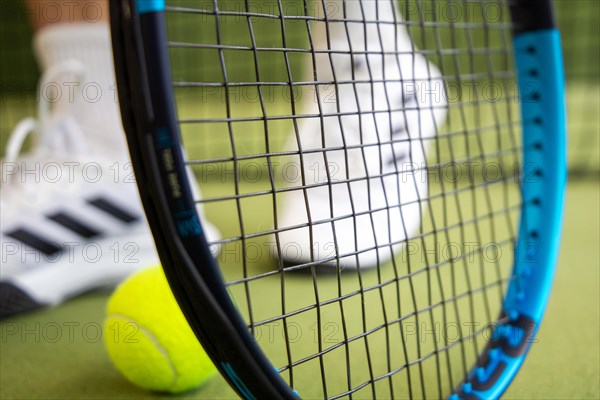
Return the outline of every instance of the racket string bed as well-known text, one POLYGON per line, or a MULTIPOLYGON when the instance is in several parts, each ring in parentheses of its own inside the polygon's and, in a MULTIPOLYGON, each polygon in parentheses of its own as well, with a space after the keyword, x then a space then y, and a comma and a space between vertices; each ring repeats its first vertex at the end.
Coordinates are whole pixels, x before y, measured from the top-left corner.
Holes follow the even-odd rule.
MULTIPOLYGON (((435 243, 440 243, 443 239, 447 244, 451 242, 448 232, 456 229, 464 231, 464 227, 470 225, 477 231, 482 216, 478 212, 475 199, 468 218, 469 211, 461 209, 460 201, 456 205, 461 220, 458 224, 450 224, 446 215, 445 221, 440 221, 430 229, 421 233, 413 233, 411 239, 422 243, 426 267, 415 272, 411 271, 410 260, 406 262, 409 273, 401 274, 396 260, 392 258, 394 277, 386 280, 379 271, 376 284, 366 285, 362 277, 363 272, 359 268, 355 273, 359 288, 350 294, 344 293, 342 269, 337 268, 338 292, 335 298, 320 301, 317 271, 321 262, 334 262, 344 256, 357 256, 364 252, 401 245, 409 240, 388 241, 363 249, 343 254, 332 252, 331 256, 320 260, 312 254, 310 262, 289 267, 290 271, 310 269, 313 282, 315 303, 289 312, 286 308, 285 293, 285 266, 281 265, 276 270, 268 271, 258 275, 249 273, 247 265, 243 265, 243 276, 230 282, 230 286, 243 285, 248 309, 249 327, 252 332, 258 327, 280 322, 286 327, 289 318, 312 310, 317 312, 316 319, 319 331, 317 339, 319 343, 318 351, 298 361, 293 360, 293 353, 289 345, 289 332, 284 332, 286 346, 287 362, 280 372, 289 371, 290 382, 293 380, 293 370, 296 366, 317 359, 321 370, 326 370, 324 356, 338 348, 345 348, 345 362, 348 366, 347 379, 348 383, 346 395, 353 393, 349 365, 351 356, 348 349, 350 342, 364 341, 365 352, 369 353, 369 345, 368 336, 380 331, 385 331, 385 340, 388 344, 385 379, 390 379, 390 386, 392 377, 404 369, 415 368, 415 373, 421 393, 425 393, 425 374, 419 364, 430 358, 435 359, 436 379, 439 383, 437 395, 441 396, 441 376, 442 362, 440 354, 452 347, 448 341, 437 337, 434 331, 432 340, 436 344, 427 357, 418 349, 417 361, 409 361, 400 369, 392 368, 389 346, 391 342, 390 325, 399 324, 412 317, 417 319, 417 327, 423 318, 435 323, 431 310, 437 308, 444 311, 443 322, 448 323, 446 316, 448 307, 453 307, 455 315, 459 314, 456 304, 461 297, 472 302, 471 293, 482 292, 487 321, 493 321, 495 317, 490 309, 487 298, 487 291, 491 288, 499 286, 498 293, 503 292, 503 286, 508 278, 502 278, 498 267, 495 273, 497 280, 488 286, 483 277, 484 286, 469 287, 465 293, 458 293, 456 286, 446 295, 439 271, 444 264, 438 251, 431 255, 427 254, 426 239, 433 238, 435 243), (429 295, 429 307, 419 308, 414 294, 411 306, 415 311, 391 319, 386 309, 383 288, 396 285, 396 292, 401 290, 397 282, 404 280, 409 281, 419 275, 426 275, 430 285, 436 285, 442 294, 442 299, 438 302, 431 301, 432 294, 429 295), (344 312, 344 300, 355 296, 361 298, 364 305, 365 293, 379 292, 381 312, 384 316, 385 323, 371 329, 363 322, 363 334, 349 335, 345 319, 348 311, 344 312), (249 283, 264 278, 278 276, 281 282, 281 304, 280 315, 257 322, 252 312, 252 296, 249 283), (325 350, 321 344, 322 316, 318 316, 318 311, 329 305, 339 305, 342 325, 343 340, 331 348, 325 350)), ((248 32, 253 32, 252 19, 267 18, 277 20, 281 26, 281 47, 259 47, 255 37, 251 34, 249 45, 223 43, 222 33, 225 29, 218 22, 214 24, 217 31, 216 43, 193 43, 171 42, 172 47, 180 49, 211 49, 219 52, 218 62, 224 78, 222 82, 206 82, 176 81, 175 88, 213 88, 218 87, 224 91, 222 98, 227 109, 224 118, 212 117, 195 120, 182 120, 181 124, 220 124, 227 124, 231 147, 231 157, 218 159, 217 163, 231 162, 233 166, 233 175, 238 176, 239 163, 266 160, 268 175, 269 187, 255 193, 242 193, 237 182, 232 196, 220 196, 214 199, 207 197, 197 200, 205 204, 232 201, 236 202, 237 213, 240 221, 239 234, 232 238, 226 238, 221 241, 221 245, 235 241, 240 241, 242 250, 248 246, 246 241, 262 237, 273 237, 289 228, 275 226, 271 229, 264 229, 259 232, 247 233, 244 228, 243 213, 241 201, 257 196, 273 196, 273 199, 295 189, 278 185, 274 176, 272 164, 273 160, 281 157, 290 156, 297 153, 289 150, 276 151, 270 150, 239 156, 236 150, 235 135, 236 123, 244 123, 251 119, 262 123, 265 136, 265 144, 269 143, 269 135, 276 135, 269 128, 270 121, 293 121, 292 131, 298 132, 297 124, 304 119, 317 118, 323 119, 331 117, 340 119, 354 113, 336 109, 329 114, 320 109, 315 114, 302 114, 293 97, 289 105, 292 112, 288 115, 269 115, 267 108, 269 99, 265 99, 262 89, 275 87, 288 88, 292 91, 297 88, 313 88, 317 105, 322 105, 320 88, 325 85, 349 86, 382 84, 391 80, 373 78, 372 74, 365 79, 361 79, 354 76, 346 80, 335 77, 331 80, 320 81, 317 72, 318 68, 315 59, 318 54, 330 58, 336 55, 348 54, 348 52, 335 49, 317 50, 314 46, 314 40, 310 26, 313 19, 294 16, 289 19, 305 21, 309 44, 304 48, 290 46, 287 42, 285 23, 289 20, 285 15, 282 19, 283 3, 278 1, 281 14, 277 15, 273 14, 268 15, 238 11, 234 12, 219 10, 216 3, 213 10, 188 10, 173 9, 169 11, 182 11, 214 16, 216 20, 227 17, 238 17, 241 24, 245 18, 248 25, 248 32), (228 51, 247 51, 252 53, 256 82, 231 82, 227 80, 227 68, 224 53, 228 51), (241 117, 234 117, 229 109, 231 101, 228 97, 228 92, 234 88, 253 88, 257 90, 260 110, 257 116, 241 117), (263 82, 260 72, 259 56, 266 53, 273 57, 283 55, 287 82, 263 82), (313 71, 312 82, 310 79, 294 81, 291 71, 293 67, 290 63, 288 55, 293 53, 308 54, 312 59, 311 66, 306 68, 313 71)), ((482 55, 489 59, 495 55, 504 55, 508 60, 511 49, 502 48, 478 47, 474 45, 471 30, 510 29, 510 24, 506 23, 503 27, 488 23, 466 24, 460 27, 467 38, 468 47, 449 49, 441 46, 440 29, 458 29, 452 24, 440 25, 424 19, 423 15, 419 15, 418 21, 403 21, 400 29, 416 30, 415 35, 422 35, 429 28, 433 30, 433 38, 430 43, 423 39, 424 50, 414 47, 407 51, 393 49, 388 52, 399 56, 403 54, 418 54, 430 58, 440 68, 443 79, 462 83, 464 78, 473 83, 478 79, 501 79, 505 82, 515 77, 510 61, 506 61, 503 69, 497 75, 494 70, 477 70, 474 65, 474 58, 482 55), (459 68, 459 57, 465 57, 470 61, 464 71, 459 68), (444 68, 444 57, 450 57, 454 67, 444 68), (445 72, 449 68, 451 72, 445 72)), ((437 135, 433 137, 422 139, 416 134, 417 140, 432 142, 429 146, 436 146, 439 162, 431 168, 432 162, 409 171, 414 174, 424 168, 430 174, 432 170, 442 171, 452 163, 485 162, 489 158, 516 157, 520 149, 512 134, 513 140, 510 147, 497 146, 488 156, 481 145, 473 142, 470 137, 478 140, 480 135, 487 134, 497 141, 502 141, 501 133, 513 126, 518 126, 519 122, 512 118, 504 119, 499 117, 497 107, 493 107, 494 117, 489 124, 475 123, 473 131, 469 130, 467 119, 477 112, 482 103, 489 108, 489 103, 477 97, 478 93, 474 93, 475 98, 468 104, 459 103, 454 105, 458 110, 455 117, 462 123, 460 129, 449 129, 442 131, 440 127, 435 127, 437 135), (462 159, 452 153, 452 140, 466 139, 470 147, 466 148, 465 155, 462 159), (442 162, 438 153, 443 150, 450 151, 450 157, 442 162), (440 149, 442 140, 447 140, 446 149, 440 149)), ((487 192, 486 199, 481 206, 489 211, 487 217, 492 225, 495 218, 510 215, 508 202, 505 210, 491 210, 488 185, 509 185, 516 181, 510 177, 503 177, 496 182, 482 183, 474 181, 461 187, 460 182, 449 183, 440 178, 441 193, 429 195, 422 199, 412 200, 435 222, 434 211, 427 208, 427 203, 439 199, 448 209, 457 193, 476 194, 477 190, 487 192)), ((428 111, 415 106, 405 105, 393 110, 389 100, 390 93, 385 93, 387 106, 380 110, 373 107, 357 112, 359 120, 376 114, 390 115, 394 112, 404 113, 413 110, 419 113, 428 111)), ((388 210, 399 209, 399 205, 388 205, 359 212, 355 211, 349 215, 331 217, 316 221, 307 221, 301 226, 312 227, 322 224, 330 224, 348 217, 365 215, 388 210)), ((378 140, 374 143, 343 144, 332 148, 341 152, 345 152, 344 157, 348 157, 348 150, 362 150, 404 141, 409 143, 414 139, 378 140)), ((321 22, 332 24, 340 23, 346 26, 352 23, 363 23, 366 27, 370 24, 393 23, 388 21, 367 21, 347 19, 332 20, 325 18, 321 22)), ((461 334, 461 339, 453 345, 460 345, 462 354, 461 371, 462 377, 468 372, 465 342, 461 334)), ((325 187, 331 190, 332 180, 328 177, 321 182, 301 184, 303 189, 325 187)), ((323 154, 325 164, 329 148, 323 143, 323 149, 299 149, 299 154, 323 154)), ((374 395, 375 381, 380 380, 371 367, 367 367, 370 385, 374 395)), ((347 173, 336 185, 350 185, 355 182, 359 182, 365 178, 349 178, 347 173)), ((463 259, 481 253, 481 250, 476 250, 463 257, 451 261, 457 265, 452 268, 460 268, 463 259)), ((371 174, 368 179, 381 179, 398 173, 398 171, 371 174)), ((212 160, 208 159, 197 160, 191 159, 189 164, 193 166, 197 163, 209 164, 212 160)), ((349 50, 354 55, 371 55, 370 51, 349 50)), ((475 304, 471 304, 469 320, 475 320, 475 304)), ((277 201, 273 201, 274 222, 277 218, 277 201)), ((366 321, 367 310, 362 306, 362 320, 366 321)), ((479 355, 480 349, 474 340, 474 353, 479 355)), ((449 357, 446 361, 446 366, 451 373, 452 367, 449 357)), ((483 242, 481 233, 477 232, 476 237, 479 244, 483 242)), ((397 309, 402 310, 399 296, 396 302, 397 309)), ((277 252, 281 252, 281 243, 276 243, 277 252)), ((414 80, 414 82, 426 82, 428 78, 414 80)), ((517 203, 512 203, 513 209, 521 206, 517 203)), ((299 165, 300 172, 305 170, 304 165, 299 165)), ((450 378, 450 385, 453 386, 457 383, 450 378)), ((323 386, 326 391, 326 379, 323 378, 323 386)), ((432 105, 434 107, 447 108, 447 106, 432 105)), ((242 251, 241 256, 243 260, 247 258, 242 251)), ((272 29, 273 35, 277 35, 276 29, 272 29)), ((325 141, 324 133, 321 131, 322 140, 325 141)), ((329 204, 330 210, 334 208, 334 204, 329 204)), ((417 38, 412 37, 412 43, 416 42, 417 38)), ((406 347, 407 343, 402 339, 402 344, 406 347)), ((462 268, 469 268, 464 262, 462 268)), ((359 96, 354 89, 354 96, 359 96)), ((392 394, 394 388, 389 386, 392 394)), ((389 117, 389 125, 393 123, 389 117)), ((505 246, 512 241, 507 240, 505 246)), ((402 82, 402 76, 397 81, 402 82)), ((466 235, 462 232, 463 240, 466 235)), ((429 288, 430 293, 435 289, 429 288)), ((369 357, 366 364, 371 362, 369 357)), ((384 47, 380 42, 379 47, 384 47)), ((503 98, 504 102, 510 101, 503 98)), ((479 268, 483 268, 483 262, 479 268)))

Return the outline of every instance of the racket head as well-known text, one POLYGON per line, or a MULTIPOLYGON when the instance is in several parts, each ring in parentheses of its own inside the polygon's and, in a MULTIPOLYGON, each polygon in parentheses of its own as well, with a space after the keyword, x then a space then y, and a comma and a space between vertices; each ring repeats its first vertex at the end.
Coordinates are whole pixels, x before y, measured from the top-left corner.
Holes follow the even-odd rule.
MULTIPOLYGON (((276 368, 252 335, 247 318, 234 303, 221 269, 203 232, 185 156, 181 147, 182 135, 175 105, 163 1, 122 1, 111 3, 111 21, 121 110, 140 193, 165 271, 174 293, 191 326, 215 364, 237 392, 244 398, 293 398, 299 395, 281 375, 290 368, 276 368)), ((522 363, 540 323, 550 290, 559 243, 565 180, 565 121, 563 76, 559 35, 554 27, 550 1, 510 2, 514 36, 513 46, 517 80, 521 95, 531 96, 520 100, 522 143, 518 175, 522 175, 519 231, 512 272, 509 276, 500 316, 487 343, 473 369, 455 389, 454 398, 494 398, 500 396, 508 386, 522 363)), ((350 387, 345 394, 353 394, 373 381, 361 386, 350 387)), ((279 263, 278 272, 283 275, 285 266, 279 263)), ((315 265, 308 265, 314 275, 315 265)), ((336 273, 341 276, 339 264, 336 273)))

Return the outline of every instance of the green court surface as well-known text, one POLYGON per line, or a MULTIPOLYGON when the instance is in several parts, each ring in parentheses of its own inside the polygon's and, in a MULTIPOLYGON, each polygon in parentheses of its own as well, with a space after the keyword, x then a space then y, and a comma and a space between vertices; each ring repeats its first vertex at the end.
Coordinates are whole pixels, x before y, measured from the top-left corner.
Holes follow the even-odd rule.
MULTIPOLYGON (((236 395, 219 376, 196 391, 174 396, 155 394, 138 389, 124 380, 111 364, 105 351, 100 330, 109 293, 100 291, 86 295, 55 308, 4 321, 0 325, 0 399, 103 399, 158 398, 235 399, 236 395)), ((521 372, 504 397, 510 399, 596 399, 600 396, 599 290, 599 192, 597 181, 573 182, 568 188, 566 218, 563 242, 555 286, 544 322, 521 372)))

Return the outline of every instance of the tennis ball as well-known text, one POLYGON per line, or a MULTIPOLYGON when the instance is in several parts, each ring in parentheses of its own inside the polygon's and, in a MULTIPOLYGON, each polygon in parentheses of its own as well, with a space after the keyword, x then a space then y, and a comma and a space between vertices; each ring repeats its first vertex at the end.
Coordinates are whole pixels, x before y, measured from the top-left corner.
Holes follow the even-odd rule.
POLYGON ((135 274, 118 286, 108 302, 107 315, 104 326, 104 340, 110 358, 118 370, 131 382, 140 387, 155 391, 177 393, 198 387, 215 374, 216 369, 202 348, 185 319, 169 287, 161 267, 152 267, 135 274))

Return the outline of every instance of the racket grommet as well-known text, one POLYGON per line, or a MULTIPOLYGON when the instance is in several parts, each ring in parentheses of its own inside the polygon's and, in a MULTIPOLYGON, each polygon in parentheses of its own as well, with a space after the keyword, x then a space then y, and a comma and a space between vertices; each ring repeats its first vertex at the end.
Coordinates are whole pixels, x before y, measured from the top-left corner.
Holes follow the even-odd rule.
POLYGON ((476 375, 479 382, 484 382, 486 377, 486 373, 485 368, 481 367, 478 367, 476 371, 476 375))
POLYGON ((538 231, 534 230, 532 231, 531 231, 529 235, 530 235, 531 238, 538 238, 539 236, 539 235, 538 231))
POLYGON ((472 387, 471 383, 464 383, 462 389, 465 394, 468 394, 472 392, 472 387))
POLYGON ((494 360, 498 358, 500 354, 499 355, 499 350, 494 348, 489 351, 488 355, 491 360, 494 360))

